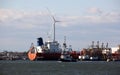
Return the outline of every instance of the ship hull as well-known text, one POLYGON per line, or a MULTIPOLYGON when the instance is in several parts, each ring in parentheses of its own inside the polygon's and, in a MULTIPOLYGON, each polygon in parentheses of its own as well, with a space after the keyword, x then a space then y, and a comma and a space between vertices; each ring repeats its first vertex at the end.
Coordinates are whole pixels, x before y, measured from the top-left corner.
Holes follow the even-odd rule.
MULTIPOLYGON (((29 52, 28 54, 28 58, 33 61, 34 60, 59 60, 61 56, 61 53, 33 53, 29 52)), ((80 56, 72 53, 69 54, 71 55, 73 59, 78 59, 78 56, 80 56)))
POLYGON ((33 53, 29 52, 28 54, 28 58, 33 61, 36 60, 59 60, 61 55, 61 53, 33 53))
POLYGON ((38 59, 51 60, 58 60, 60 58, 61 54, 62 53, 37 53, 37 59, 40 60, 38 59))

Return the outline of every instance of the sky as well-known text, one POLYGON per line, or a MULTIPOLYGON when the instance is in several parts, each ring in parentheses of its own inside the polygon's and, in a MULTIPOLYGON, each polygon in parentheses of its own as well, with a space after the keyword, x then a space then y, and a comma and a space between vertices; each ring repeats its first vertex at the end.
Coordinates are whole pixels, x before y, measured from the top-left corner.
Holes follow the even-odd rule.
POLYGON ((80 50, 83 48, 88 48, 91 44, 92 41, 95 41, 95 45, 97 41, 100 41, 100 45, 102 43, 106 44, 107 42, 109 43, 109 47, 114 47, 119 45, 120 43, 120 0, 0 0, 0 51, 5 51, 3 50, 12 51, 28 51, 32 42, 36 47, 37 43, 37 39, 38 37, 42 37, 45 43, 45 41, 47 41, 48 36, 50 36, 52 41, 53 37, 53 20, 51 16, 55 16, 53 17, 60 22, 56 23, 56 41, 57 41, 61 44, 61 46, 64 41, 64 36, 66 36, 66 41, 68 46, 72 45, 73 50, 80 50))

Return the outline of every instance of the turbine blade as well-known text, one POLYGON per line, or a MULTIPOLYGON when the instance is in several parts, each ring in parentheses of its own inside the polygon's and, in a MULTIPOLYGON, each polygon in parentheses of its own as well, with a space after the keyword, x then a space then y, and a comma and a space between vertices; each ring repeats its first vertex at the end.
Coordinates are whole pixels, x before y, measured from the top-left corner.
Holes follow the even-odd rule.
POLYGON ((56 22, 56 21, 54 17, 55 16, 51 16, 54 22, 56 22))
POLYGON ((54 22, 56 22, 55 18, 52 14, 50 10, 47 8, 46 8, 48 11, 50 15, 54 22))
POLYGON ((51 12, 47 7, 46 9, 48 10, 48 14, 49 13, 51 18, 53 19, 54 23, 58 22, 62 22, 57 20, 56 20, 54 16, 54 14, 53 16, 51 12))

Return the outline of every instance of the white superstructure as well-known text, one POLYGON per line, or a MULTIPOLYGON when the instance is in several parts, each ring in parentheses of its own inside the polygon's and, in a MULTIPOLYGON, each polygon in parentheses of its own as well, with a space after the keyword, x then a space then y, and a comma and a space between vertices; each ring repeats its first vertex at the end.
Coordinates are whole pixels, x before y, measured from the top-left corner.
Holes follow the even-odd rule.
POLYGON ((112 47, 111 50, 112 48, 112 53, 114 53, 120 48, 118 47, 112 47))

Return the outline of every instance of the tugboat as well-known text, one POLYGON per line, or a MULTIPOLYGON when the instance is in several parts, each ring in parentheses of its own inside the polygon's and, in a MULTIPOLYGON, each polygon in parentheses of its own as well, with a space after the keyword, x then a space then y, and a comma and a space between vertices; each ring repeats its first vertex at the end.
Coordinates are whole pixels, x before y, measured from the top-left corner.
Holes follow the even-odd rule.
POLYGON ((60 57, 60 61, 65 62, 69 62, 76 61, 76 58, 75 60, 71 54, 72 50, 72 48, 71 47, 67 48, 66 39, 66 37, 64 37, 64 40, 62 52, 60 57))

